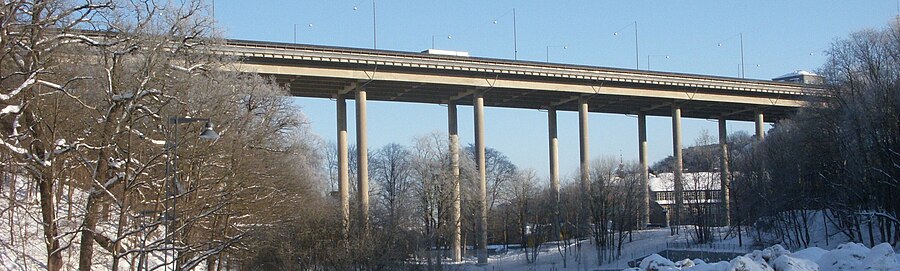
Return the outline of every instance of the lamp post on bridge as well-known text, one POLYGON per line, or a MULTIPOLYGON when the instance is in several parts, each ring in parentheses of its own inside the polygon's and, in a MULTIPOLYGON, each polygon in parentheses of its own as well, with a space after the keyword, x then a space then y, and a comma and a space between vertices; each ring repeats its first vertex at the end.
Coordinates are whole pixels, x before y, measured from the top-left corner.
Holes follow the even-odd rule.
MULTIPOLYGON (((372 0, 372 19, 373 39, 373 49, 377 49, 377 34, 376 13, 376 0, 372 0)), ((353 12, 359 10, 359 6, 355 4, 352 8, 353 12)))
POLYGON ((639 52, 638 31, 638 26, 636 21, 634 21, 633 24, 626 25, 626 26, 621 28, 613 33, 614 36, 618 36, 622 30, 626 29, 633 26, 634 30, 635 56, 635 62, 636 64, 635 69, 639 69, 639 52))
POLYGON ((729 38, 721 42, 717 43, 717 47, 722 47, 727 41, 737 36, 739 37, 740 51, 740 74, 741 78, 745 78, 745 71, 744 54, 743 37, 742 32, 736 35, 729 38))
MULTIPOLYGON (((209 118, 170 117, 167 123, 171 129, 171 137, 166 142, 166 154, 167 158, 165 196, 165 210, 163 216, 166 224, 165 231, 165 242, 172 250, 173 258, 176 271, 178 268, 177 255, 177 251, 175 247, 175 232, 169 228, 177 221, 177 198, 182 193, 183 188, 178 179, 178 163, 177 159, 178 137, 178 124, 201 122, 205 123, 202 131, 198 136, 200 139, 213 141, 218 139, 219 135, 213 129, 213 124, 209 118), (171 211, 168 209, 171 205, 171 211)), ((168 266, 168 254, 164 252, 164 259, 163 263, 168 266)))
POLYGON ((546 47, 546 62, 549 63, 549 53, 551 48, 561 48, 565 50, 569 48, 568 47, 567 45, 549 45, 547 46, 546 47))
MULTIPOLYGON (((297 26, 302 24, 293 24, 293 43, 297 44, 297 26)), ((311 28, 315 25, 313 23, 309 23, 308 26, 310 28, 311 28)))
POLYGON ((517 54, 518 56, 517 37, 517 31, 516 14, 516 10, 514 7, 512 11, 513 13, 513 22, 514 50, 514 60, 518 60, 517 54))

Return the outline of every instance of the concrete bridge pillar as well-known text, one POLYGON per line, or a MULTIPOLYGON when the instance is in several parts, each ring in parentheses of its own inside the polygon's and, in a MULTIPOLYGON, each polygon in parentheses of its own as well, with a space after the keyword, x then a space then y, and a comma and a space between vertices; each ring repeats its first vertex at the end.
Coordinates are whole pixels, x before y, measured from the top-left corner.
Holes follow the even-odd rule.
POLYGON ((479 180, 478 209, 476 224, 477 246, 477 263, 482 264, 487 263, 487 223, 486 182, 485 155, 484 124, 484 104, 483 91, 477 90, 473 96, 475 133, 476 160, 478 171, 479 180))
POLYGON ((755 114, 755 122, 756 138, 757 142, 761 142, 764 138, 765 137, 764 122, 764 115, 762 111, 757 111, 755 114))
POLYGON ((337 127, 337 133, 338 187, 340 201, 342 222, 342 232, 344 239, 349 236, 350 217, 349 206, 349 167, 348 150, 347 127, 346 98, 344 94, 339 94, 336 99, 337 127))
POLYGON ((554 211, 554 234, 557 242, 561 239, 560 224, 560 189, 559 176, 558 153, 557 119, 556 109, 551 107, 548 111, 549 156, 550 178, 551 196, 554 200, 553 213, 554 211))
POLYGON ((578 229, 581 235, 585 237, 589 236, 590 230, 590 219, 589 204, 591 204, 590 197, 590 162, 589 155, 588 132, 588 107, 587 98, 583 97, 579 99, 578 111, 579 109, 579 131, 580 153, 580 182, 582 193, 581 207, 580 214, 581 218, 579 222, 578 229))
POLYGON ((357 170, 359 215, 359 221, 360 229, 364 234, 368 229, 369 208, 368 165, 367 138, 367 112, 366 108, 367 98, 365 89, 358 89, 356 95, 356 111, 357 153, 358 151, 357 164, 358 168, 357 170))
POLYGON ((649 223, 650 213, 650 204, 649 181, 648 148, 646 124, 646 115, 643 111, 638 114, 638 126, 639 148, 639 158, 641 169, 641 190, 642 188, 641 196, 642 202, 640 207, 642 208, 642 215, 639 227, 642 228, 646 227, 649 223))
POLYGON ((720 154, 720 180, 721 194, 720 198, 721 206, 721 212, 725 226, 731 226, 730 194, 730 184, 729 182, 730 178, 729 161, 727 136, 726 119, 723 117, 719 117, 718 120, 720 154))
POLYGON ((460 199, 460 181, 459 158, 458 124, 457 117, 457 109, 455 101, 448 102, 448 120, 449 142, 450 165, 452 176, 452 191, 451 225, 452 229, 451 236, 452 261, 456 262, 461 262, 461 226, 460 218, 461 214, 460 199))
POLYGON ((672 111, 673 145, 673 154, 674 160, 673 169, 674 181, 675 203, 675 210, 674 224, 680 226, 682 223, 682 215, 684 199, 683 196, 683 178, 682 180, 683 165, 681 127, 681 106, 676 103, 673 103, 672 111))

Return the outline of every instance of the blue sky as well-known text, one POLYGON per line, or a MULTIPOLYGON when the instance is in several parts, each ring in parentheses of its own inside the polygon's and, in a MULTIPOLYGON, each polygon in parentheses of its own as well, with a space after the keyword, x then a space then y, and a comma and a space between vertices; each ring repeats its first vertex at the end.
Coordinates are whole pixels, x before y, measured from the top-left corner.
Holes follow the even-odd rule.
MULTIPOLYGON (((646 69, 649 54, 652 70, 739 77, 741 58, 739 33, 743 33, 745 73, 747 78, 768 79, 797 70, 814 70, 821 66, 831 42, 859 30, 884 27, 898 15, 898 1, 520 1, 418 1, 378 0, 376 6, 377 49, 419 51, 429 48, 435 35, 435 48, 470 52, 474 56, 510 59, 514 58, 513 11, 515 7, 519 59, 545 62, 548 46, 569 46, 550 48, 549 61, 610 67, 636 68, 634 22, 638 23, 639 69, 646 69)), ((283 42, 294 42, 295 23, 297 43, 369 48, 373 46, 372 0, 256 1, 218 0, 215 4, 215 16, 226 37, 231 38, 283 42)), ((504 152, 519 167, 533 168, 541 175, 548 176, 547 113, 534 110, 487 108, 486 113, 486 145, 504 152)), ((375 149, 392 142, 411 146, 413 138, 435 132, 446 132, 446 106, 369 101, 369 148, 375 149)), ((589 121, 590 155, 594 157, 605 155, 622 156, 627 160, 637 159, 637 119, 633 116, 591 113, 589 121)), ((577 113, 559 112, 560 168, 564 177, 575 174, 578 164, 577 113)), ((297 98, 296 102, 311 122, 313 131, 328 141, 335 138, 335 102, 325 99, 297 98)), ((672 154, 671 119, 666 117, 648 117, 649 160, 656 161, 672 154)), ((683 119, 683 142, 690 147, 703 129, 716 136, 717 125, 713 120, 683 119)), ((461 143, 474 143, 472 107, 460 106, 459 113, 461 143)), ((348 100, 349 133, 351 142, 355 141, 353 102, 348 100)), ((753 123, 730 121, 728 131, 753 130, 753 123)))

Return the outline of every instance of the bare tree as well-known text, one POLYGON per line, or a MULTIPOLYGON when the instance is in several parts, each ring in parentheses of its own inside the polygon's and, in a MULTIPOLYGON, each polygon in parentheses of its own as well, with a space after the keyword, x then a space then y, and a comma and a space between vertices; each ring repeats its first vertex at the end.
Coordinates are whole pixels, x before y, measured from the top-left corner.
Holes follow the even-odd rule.
POLYGON ((411 188, 412 158, 412 152, 401 145, 393 143, 385 146, 374 153, 371 165, 373 173, 373 179, 378 185, 379 191, 376 193, 387 210, 387 217, 388 225, 395 225, 397 217, 403 211, 400 210, 406 201, 406 196, 411 188))
POLYGON ((449 147, 444 135, 434 133, 429 135, 417 138, 414 150, 413 174, 418 181, 415 190, 418 197, 418 204, 423 224, 423 234, 426 240, 425 246, 428 268, 440 269, 442 255, 433 253, 435 248, 442 242, 446 243, 448 230, 451 202, 452 177, 447 163, 449 156, 449 147))

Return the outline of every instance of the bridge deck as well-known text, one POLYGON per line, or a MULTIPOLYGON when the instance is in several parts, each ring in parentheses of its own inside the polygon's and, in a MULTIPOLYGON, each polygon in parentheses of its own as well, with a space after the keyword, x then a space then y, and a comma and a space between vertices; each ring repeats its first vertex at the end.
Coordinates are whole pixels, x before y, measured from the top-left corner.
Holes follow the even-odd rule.
POLYGON ((822 90, 820 86, 734 78, 610 68, 469 57, 460 57, 404 52, 249 41, 231 40, 219 52, 238 57, 242 62, 236 69, 275 77, 278 83, 288 86, 293 96, 330 98, 358 87, 366 88, 369 100, 428 103, 441 104, 453 100, 462 105, 470 105, 473 91, 484 91, 485 106, 536 109, 555 107, 559 110, 575 111, 578 97, 589 97, 590 112, 630 114, 644 112, 649 115, 670 116, 672 103, 682 104, 682 116, 696 118, 715 118, 722 116, 735 120, 753 120, 753 111, 763 111, 770 120, 785 118, 805 102, 820 97, 822 90))

